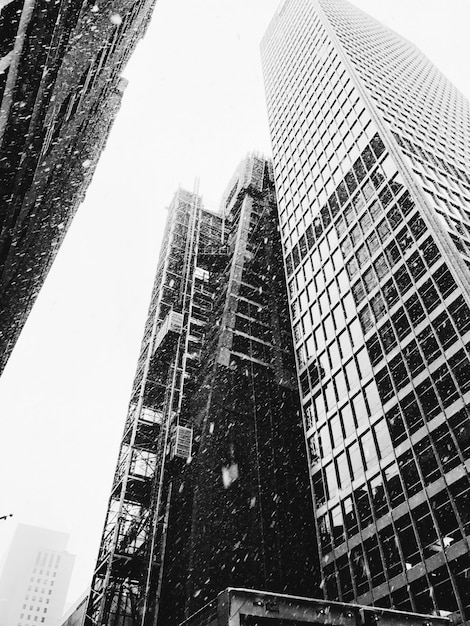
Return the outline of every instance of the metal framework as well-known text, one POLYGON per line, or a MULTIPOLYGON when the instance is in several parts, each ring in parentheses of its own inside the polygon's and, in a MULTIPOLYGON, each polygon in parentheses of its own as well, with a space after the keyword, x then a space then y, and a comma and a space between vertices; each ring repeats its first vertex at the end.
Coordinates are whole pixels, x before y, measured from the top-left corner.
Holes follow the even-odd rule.
POLYGON ((244 583, 274 591, 296 590, 305 593, 313 592, 314 560, 311 556, 313 524, 305 452, 296 387, 277 220, 272 169, 268 160, 253 156, 243 161, 223 200, 221 214, 204 210, 198 194, 180 190, 171 204, 123 438, 87 610, 86 626, 154 626, 178 623, 225 586, 244 583), (296 457, 296 471, 285 460, 296 457))
POLYGON ((171 468, 180 459, 186 460, 191 457, 192 430, 189 424, 179 423, 185 385, 194 366, 191 351, 198 338, 193 335, 200 324, 195 316, 194 308, 201 305, 201 298, 197 296, 196 287, 204 278, 195 268, 202 221, 212 223, 207 244, 215 248, 220 247, 221 218, 202 210, 199 195, 180 190, 171 204, 130 403, 123 435, 96 567, 93 577, 85 624, 156 625, 162 580, 170 500, 172 491, 171 468))

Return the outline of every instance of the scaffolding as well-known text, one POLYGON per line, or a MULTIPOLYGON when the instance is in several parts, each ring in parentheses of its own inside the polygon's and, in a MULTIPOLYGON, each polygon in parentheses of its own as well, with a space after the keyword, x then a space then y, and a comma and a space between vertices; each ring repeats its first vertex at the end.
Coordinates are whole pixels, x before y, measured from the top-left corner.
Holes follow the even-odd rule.
POLYGON ((204 209, 198 194, 180 190, 171 204, 113 484, 87 610, 85 626, 154 626, 178 623, 221 589, 238 581, 275 591, 293 590, 313 591, 314 572, 312 511, 298 397, 294 379, 292 344, 290 334, 271 165, 264 158, 248 157, 233 180, 219 215, 204 209), (285 460, 294 454, 297 461, 295 472, 285 460), (295 546, 287 542, 291 532, 295 535, 295 546))
MULTIPOLYGON (((92 582, 85 623, 90 625, 105 624, 124 626, 149 626, 157 622, 172 484, 171 464, 188 460, 191 454, 192 429, 189 424, 179 423, 185 384, 194 365, 189 348, 197 340, 192 333, 196 322, 193 310, 200 302, 195 292, 196 284, 200 279, 196 269, 197 249, 203 211, 199 195, 180 190, 171 205, 131 398, 109 502, 97 563, 92 582)), ((216 240, 208 243, 220 245, 215 228, 216 240)))

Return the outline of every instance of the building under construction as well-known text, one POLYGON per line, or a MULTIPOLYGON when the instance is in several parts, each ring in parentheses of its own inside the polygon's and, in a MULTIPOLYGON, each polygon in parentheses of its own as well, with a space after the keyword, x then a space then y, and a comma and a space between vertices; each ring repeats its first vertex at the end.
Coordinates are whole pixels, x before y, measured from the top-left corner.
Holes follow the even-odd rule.
POLYGON ((1 0, 0 5, 0 373, 5 365, 78 206, 82 200, 118 109, 126 82, 120 74, 149 22, 155 0, 119 0, 99 3, 68 0, 49 2, 29 0, 1 0))
POLYGON ((171 203, 146 326, 96 568, 93 577, 86 618, 86 624, 177 625, 229 585, 308 595, 318 593, 312 512, 291 339, 277 221, 277 212, 271 163, 253 155, 243 161, 224 195, 220 214, 205 210, 198 194, 179 190, 171 203))

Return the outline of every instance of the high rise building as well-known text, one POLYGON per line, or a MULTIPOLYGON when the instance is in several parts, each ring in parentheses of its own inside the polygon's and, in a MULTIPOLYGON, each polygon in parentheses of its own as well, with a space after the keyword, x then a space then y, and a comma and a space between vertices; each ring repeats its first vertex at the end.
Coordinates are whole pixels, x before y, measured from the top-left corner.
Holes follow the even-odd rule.
POLYGON ((415 46, 343 0, 285 0, 261 43, 283 246, 312 483, 324 592, 327 598, 423 612, 460 613, 463 620, 470 620, 470 421, 469 417, 470 383, 470 114, 468 102, 415 46))
POLYGON ((284 278, 271 162, 253 155, 243 161, 229 185, 218 214, 204 208, 198 194, 179 190, 171 203, 106 520, 87 610, 87 624, 178 624, 228 586, 263 588, 271 591, 312 594, 317 587, 313 517, 284 278))
POLYGON ((67 534, 23 524, 19 524, 12 541, 0 578, 0 626, 55 626, 59 624, 63 611, 75 557, 66 551, 68 539, 67 534))
POLYGON ((100 3, 59 0, 45 3, 26 0, 1 0, 0 5, 0 374, 6 363, 76 211, 83 198, 119 107, 126 82, 121 73, 138 41, 144 33, 156 0, 144 0, 131 3, 121 0, 110 5, 100 3))

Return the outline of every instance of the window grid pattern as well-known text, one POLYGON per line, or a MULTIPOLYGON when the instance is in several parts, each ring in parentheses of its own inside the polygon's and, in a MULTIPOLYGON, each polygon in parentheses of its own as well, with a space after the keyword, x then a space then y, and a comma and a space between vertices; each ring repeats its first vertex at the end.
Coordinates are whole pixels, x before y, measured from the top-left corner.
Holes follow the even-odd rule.
POLYGON ((470 107, 468 102, 458 91, 418 49, 385 28, 373 19, 345 3, 340 6, 330 0, 320 0, 321 5, 359 75, 386 123, 391 128, 398 143, 408 158, 412 169, 430 206, 435 210, 466 265, 470 268, 470 172, 468 164, 470 160, 470 107))
POLYGON ((438 87, 450 101, 433 100, 453 127, 437 141, 422 141, 421 128, 413 126, 409 88, 399 93, 384 80, 396 57, 404 60, 400 72, 408 67, 413 82, 423 69, 420 52, 377 25, 370 49, 384 47, 384 57, 377 66, 383 82, 374 82, 374 52, 367 56, 371 27, 352 25, 338 30, 356 11, 342 2, 297 0, 286 3, 263 41, 264 66, 279 205, 300 386, 304 406, 326 597, 422 611, 459 610, 470 618, 470 595, 466 575, 470 562, 464 552, 469 529, 469 410, 469 309, 451 268, 411 197, 323 24, 322 7, 340 38, 351 58, 354 47, 360 78, 373 95, 384 122, 391 128, 425 194, 432 192, 455 202, 451 212, 454 232, 465 238, 468 218, 464 202, 470 188, 463 167, 463 151, 456 128, 462 123, 465 108, 447 85, 438 87), (423 148, 404 150, 405 139, 423 148), (456 158, 450 158, 444 144, 452 146, 456 158), (421 169, 415 165, 419 154, 421 169))
POLYGON ((24 597, 24 603, 20 608, 20 612, 18 615, 18 626, 28 625, 36 623, 41 624, 45 623, 51 611, 50 603, 57 577, 61 562, 61 555, 54 552, 42 551, 37 553, 35 562, 30 576, 26 594, 24 597))

